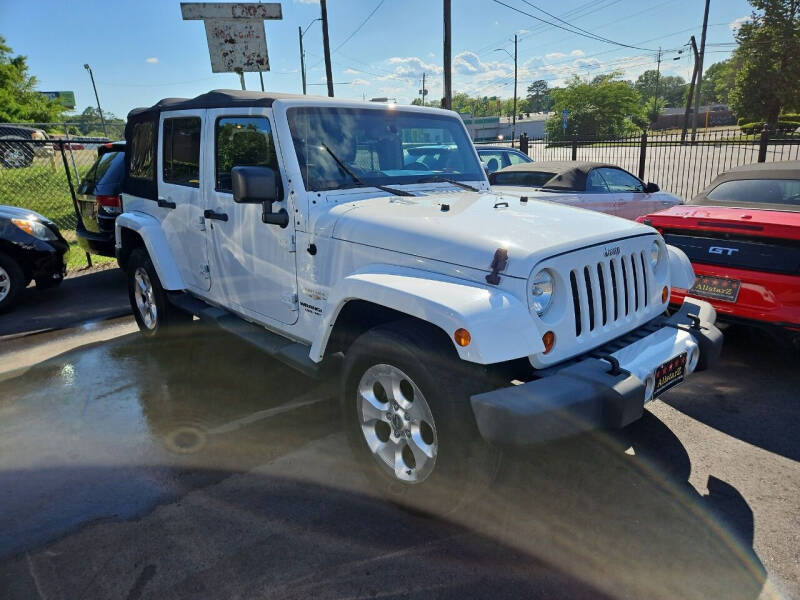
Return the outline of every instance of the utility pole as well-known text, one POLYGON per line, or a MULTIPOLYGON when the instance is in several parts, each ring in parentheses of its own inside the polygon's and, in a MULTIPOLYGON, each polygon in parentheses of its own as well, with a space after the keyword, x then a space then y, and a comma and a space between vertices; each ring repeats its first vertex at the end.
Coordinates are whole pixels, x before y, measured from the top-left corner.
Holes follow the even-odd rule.
POLYGON ((681 137, 681 141, 684 142, 686 137, 693 98, 698 70, 699 62, 699 54, 696 43, 695 37, 691 35, 690 42, 693 51, 694 61, 694 65, 693 72, 688 93, 681 137))
POLYGON ((517 48, 518 36, 516 33, 514 36, 514 87, 513 110, 512 131, 512 149, 516 139, 516 129, 517 107, 517 63, 518 55, 517 48))
POLYGON ((702 31, 697 74, 695 101, 695 108, 692 121, 692 141, 696 141, 697 125, 697 121, 699 112, 702 87, 703 67, 704 56, 709 9, 710 0, 706 0, 702 31))
POLYGON ((93 73, 89 64, 84 64, 84 68, 88 71, 91 81, 96 99, 98 110, 99 115, 101 120, 104 132, 105 137, 108 138, 107 126, 106 125, 99 100, 99 98, 95 83, 93 76, 93 73))
POLYGON ((326 0, 320 0, 323 37, 324 55, 326 71, 327 88, 329 97, 334 97, 334 93, 332 73, 331 62, 329 38, 328 31, 328 24, 326 0))
POLYGON ((660 70, 660 66, 662 59, 662 54, 661 47, 659 47, 657 55, 657 73, 655 86, 654 93, 654 98, 653 107, 655 118, 651 124, 655 123, 658 116, 658 102, 659 94, 660 70))
POLYGON ((263 74, 260 70, 259 73, 259 74, 261 90, 263 92, 265 91, 263 78, 263 74))
POLYGON ((301 67, 302 89, 303 95, 306 95, 307 91, 306 82, 306 76, 304 55, 303 42, 303 35, 302 28, 298 25, 300 55, 301 67))
POLYGON ((443 0, 443 24, 444 28, 443 43, 443 58, 444 80, 444 95, 442 107, 449 110, 452 106, 451 53, 451 0, 443 0))
POLYGON ((426 93, 425 83, 426 75, 423 71, 422 80, 422 87, 420 91, 422 99, 422 106, 425 106, 425 98, 427 91, 426 93))

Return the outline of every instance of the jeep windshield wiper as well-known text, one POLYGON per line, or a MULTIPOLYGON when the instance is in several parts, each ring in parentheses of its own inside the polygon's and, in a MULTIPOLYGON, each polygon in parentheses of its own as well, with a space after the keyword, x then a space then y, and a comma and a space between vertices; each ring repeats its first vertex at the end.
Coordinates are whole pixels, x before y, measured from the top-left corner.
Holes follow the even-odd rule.
POLYGON ((472 191, 477 192, 482 191, 475 187, 458 181, 453 179, 437 175, 433 175, 431 176, 426 176, 418 180, 417 183, 440 182, 445 183, 449 183, 458 187, 472 191))
POLYGON ((375 184, 368 184, 363 181, 332 151, 328 145, 323 142, 322 146, 330 155, 341 169, 353 179, 355 183, 362 187, 374 187, 380 190, 399 196, 413 196, 415 195, 404 190, 400 190, 386 186, 375 184))

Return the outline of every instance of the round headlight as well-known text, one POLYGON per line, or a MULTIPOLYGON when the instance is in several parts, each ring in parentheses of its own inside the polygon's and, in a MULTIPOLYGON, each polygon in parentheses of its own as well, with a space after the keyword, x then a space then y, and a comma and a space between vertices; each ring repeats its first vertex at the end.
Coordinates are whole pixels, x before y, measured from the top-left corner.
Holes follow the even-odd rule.
POLYGON ((531 299, 531 306, 540 317, 546 312, 550 305, 552 299, 554 286, 554 281, 553 277, 547 269, 538 272, 532 279, 530 287, 531 299))
POLYGON ((659 259, 661 250, 660 246, 657 241, 653 241, 650 247, 649 254, 649 260, 651 268, 655 269, 659 259))

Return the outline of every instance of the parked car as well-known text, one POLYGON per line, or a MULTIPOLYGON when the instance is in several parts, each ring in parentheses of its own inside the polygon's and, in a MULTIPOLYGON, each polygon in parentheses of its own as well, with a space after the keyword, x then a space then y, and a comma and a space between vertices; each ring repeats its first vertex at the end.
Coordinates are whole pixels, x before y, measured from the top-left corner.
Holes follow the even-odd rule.
POLYGON ((534 163, 511 166, 490 174, 489 179, 493 191, 542 199, 632 219, 683 202, 679 197, 661 191, 655 183, 645 183, 630 173, 614 165, 597 162, 571 161, 539 161, 534 163))
POLYGON ((114 226, 115 219, 122 212, 121 193, 121 184, 125 166, 125 141, 102 144, 97 150, 98 156, 91 168, 82 179, 76 191, 81 220, 75 232, 79 246, 88 253, 115 257, 114 226))
POLYGON ((478 480, 498 444, 532 444, 599 427, 622 427, 642 417, 644 404, 716 361, 723 343, 711 305, 690 298, 671 316, 666 316, 670 286, 691 286, 695 277, 685 253, 667 245, 653 228, 628 220, 548 202, 519 202, 493 193, 459 114, 437 109, 221 89, 188 100, 168 99, 128 114, 122 212, 115 223, 118 260, 127 273, 133 314, 143 334, 154 336, 190 322, 192 314, 217 325, 303 373, 319 376, 331 365, 341 378, 341 412, 348 438, 368 478, 392 500, 442 512, 457 505, 478 480), (406 165, 405 142, 426 136, 450 141, 446 165, 406 165))
POLYGON ((477 150, 480 160, 486 164, 486 170, 491 173, 512 165, 531 163, 534 162, 530 157, 515 149, 501 146, 479 146, 477 150))
POLYGON ((659 229, 667 242, 681 248, 690 258, 697 274, 697 280, 690 290, 673 288, 672 300, 678 304, 687 296, 704 298, 714 306, 721 318, 788 333, 796 341, 800 341, 800 160, 747 165, 732 169, 718 176, 701 192, 685 205, 642 217, 641 221, 659 229))
POLYGON ((31 166, 34 157, 51 157, 54 152, 52 145, 45 143, 22 143, 16 140, 35 140, 39 141, 49 139, 48 133, 41 129, 17 125, 0 124, 0 165, 7 168, 21 168, 31 166))
POLYGON ((19 298, 19 294, 31 281, 35 281, 38 288, 48 288, 60 284, 66 273, 66 257, 69 247, 55 224, 44 216, 24 208, 0 205, 0 312, 10 309, 19 298))

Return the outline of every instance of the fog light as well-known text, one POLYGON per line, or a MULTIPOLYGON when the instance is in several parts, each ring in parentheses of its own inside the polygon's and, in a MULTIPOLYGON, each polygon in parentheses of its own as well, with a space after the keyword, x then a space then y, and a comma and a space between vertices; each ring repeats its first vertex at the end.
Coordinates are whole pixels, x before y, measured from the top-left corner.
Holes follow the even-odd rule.
POLYGON ((460 328, 455 331, 453 336, 455 341, 459 346, 464 347, 470 344, 471 340, 471 335, 465 328, 460 328))
POLYGON ((645 383, 645 394, 644 403, 648 402, 652 399, 654 391, 655 385, 655 375, 652 373, 647 376, 645 383))
POLYGON ((662 304, 666 303, 668 301, 669 297, 669 289, 666 285, 662 290, 661 299, 662 304))
POLYGON ((555 334, 551 331, 547 331, 542 337, 542 341, 544 345, 545 349, 544 353, 546 354, 550 352, 554 346, 555 340, 555 334))

